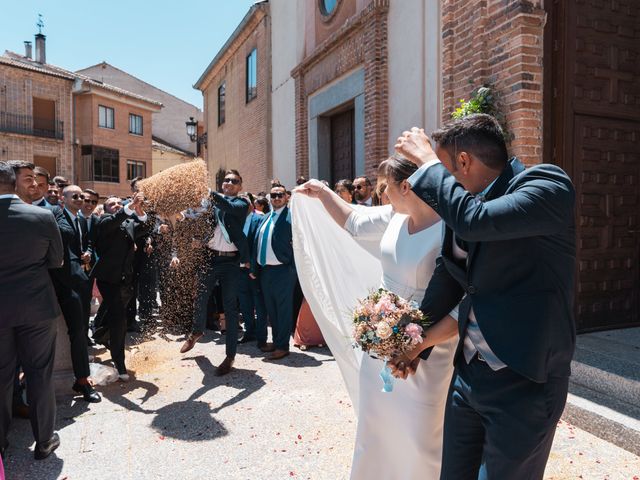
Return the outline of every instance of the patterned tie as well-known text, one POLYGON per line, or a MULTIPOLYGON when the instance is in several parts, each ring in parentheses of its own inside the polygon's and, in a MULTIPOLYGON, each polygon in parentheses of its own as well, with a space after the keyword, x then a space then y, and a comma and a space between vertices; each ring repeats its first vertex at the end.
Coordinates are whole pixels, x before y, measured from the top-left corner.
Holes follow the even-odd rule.
POLYGON ((266 258, 269 235, 272 226, 274 214, 276 212, 272 212, 269 217, 263 232, 260 248, 260 252, 259 261, 260 265, 266 265, 266 258))

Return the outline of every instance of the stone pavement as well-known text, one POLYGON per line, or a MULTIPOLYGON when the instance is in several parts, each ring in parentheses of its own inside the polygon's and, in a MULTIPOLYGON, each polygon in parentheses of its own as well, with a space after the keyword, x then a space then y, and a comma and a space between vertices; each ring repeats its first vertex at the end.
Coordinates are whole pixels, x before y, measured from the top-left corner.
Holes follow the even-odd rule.
MULTIPOLYGON (((262 353, 253 345, 240 345, 234 372, 223 378, 214 377, 214 368, 224 357, 222 338, 210 334, 190 352, 184 355, 178 353, 180 343, 157 338, 133 346, 128 355, 128 365, 137 378, 126 384, 118 383, 99 388, 104 402, 90 406, 67 395, 59 399, 58 426, 62 444, 53 456, 42 462, 33 461, 31 434, 28 422, 15 419, 6 466, 7 480, 68 480, 221 479, 290 479, 335 480, 348 478, 355 428, 353 411, 336 364, 327 349, 314 349, 303 353, 295 349, 289 357, 279 363, 264 362, 262 353)), ((545 477, 549 480, 578 479, 637 480, 640 476, 640 458, 561 421, 545 477)))

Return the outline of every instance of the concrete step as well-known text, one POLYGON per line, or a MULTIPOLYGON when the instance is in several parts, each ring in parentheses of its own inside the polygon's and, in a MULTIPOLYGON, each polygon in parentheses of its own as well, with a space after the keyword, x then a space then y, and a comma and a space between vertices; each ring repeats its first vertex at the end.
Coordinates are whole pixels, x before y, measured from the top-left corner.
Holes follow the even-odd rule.
POLYGON ((563 418, 574 425, 635 454, 640 456, 640 328, 629 329, 578 335, 570 382, 569 394, 563 418))

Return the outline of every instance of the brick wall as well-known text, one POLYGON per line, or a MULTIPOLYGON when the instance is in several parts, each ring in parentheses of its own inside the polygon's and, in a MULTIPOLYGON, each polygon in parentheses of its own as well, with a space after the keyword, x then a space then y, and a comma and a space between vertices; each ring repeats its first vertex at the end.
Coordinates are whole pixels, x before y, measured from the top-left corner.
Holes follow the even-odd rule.
POLYGON ((543 74, 543 34, 545 15, 540 0, 444 0, 442 11, 443 122, 448 121, 460 98, 467 99, 473 89, 487 82, 492 83, 502 98, 508 129, 515 136, 510 146, 510 153, 517 156, 527 165, 542 163, 543 100, 542 96, 543 74))
POLYGON ((257 9, 253 16, 216 65, 202 87, 204 98, 205 119, 208 139, 207 146, 207 156, 212 185, 219 169, 237 169, 242 176, 244 189, 255 193, 267 189, 272 176, 271 121, 271 82, 270 19, 268 15, 268 4, 257 9), (257 97, 246 103, 246 58, 255 47, 257 51, 257 97), (218 88, 224 81, 226 89, 226 103, 225 122, 218 126, 218 88))
MULTIPOLYGON (((76 95, 77 136, 80 141, 79 149, 84 145, 91 145, 117 149, 119 153, 119 183, 80 181, 82 187, 94 189, 102 195, 113 194, 124 196, 130 195, 130 189, 127 177, 127 160, 141 161, 145 163, 147 176, 152 175, 152 119, 150 111, 130 102, 124 97, 118 100, 95 94, 76 95), (99 105, 114 109, 114 129, 98 127, 98 109, 99 105), (129 134, 129 113, 143 117, 143 135, 129 134)), ((78 153, 78 162, 82 159, 78 153)))
POLYGON ((56 158, 56 171, 51 173, 73 178, 74 174, 72 146, 72 126, 71 97, 72 81, 7 65, 0 64, 0 112, 11 114, 33 116, 33 97, 55 101, 56 121, 63 121, 63 140, 58 140, 21 134, 7 133, 0 131, 0 160, 20 159, 33 162, 35 156, 48 157, 56 158))
POLYGON ((365 175, 375 179, 377 165, 387 157, 388 123, 387 26, 388 0, 372 0, 366 7, 347 20, 321 43, 302 62, 292 73, 296 83, 296 165, 297 175, 309 176, 308 111, 308 97, 316 91, 356 68, 363 67, 365 74, 365 132, 365 175))

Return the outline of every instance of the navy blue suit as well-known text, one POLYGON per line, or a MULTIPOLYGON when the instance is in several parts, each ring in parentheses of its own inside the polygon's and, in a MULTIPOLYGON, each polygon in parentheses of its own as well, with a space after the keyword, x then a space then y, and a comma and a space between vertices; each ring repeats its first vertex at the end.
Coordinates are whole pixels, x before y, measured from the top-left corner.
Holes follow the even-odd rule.
POLYGON ((206 247, 204 249, 208 256, 207 268, 202 275, 195 304, 195 315, 192 330, 193 334, 204 332, 206 321, 208 301, 216 282, 220 283, 227 328, 225 339, 226 343, 226 356, 234 357, 237 350, 238 326, 238 285, 241 275, 240 263, 248 263, 249 255, 247 239, 243 232, 244 223, 247 215, 248 205, 244 199, 236 197, 227 197, 212 191, 210 197, 211 207, 207 213, 209 221, 214 232, 219 218, 226 230, 230 240, 238 250, 237 254, 230 256, 220 256, 206 247))
POLYGON ((441 216, 446 225, 442 252, 420 308, 434 319, 442 318, 461 300, 458 323, 460 341, 455 358, 455 370, 448 398, 445 422, 442 479, 542 479, 557 422, 565 404, 575 337, 573 313, 575 260, 574 188, 568 176, 558 166, 538 165, 526 170, 516 158, 505 167, 483 200, 470 195, 441 164, 430 167, 414 182, 413 191, 441 216), (475 355, 468 364, 461 352, 472 307, 486 343, 506 367, 495 371, 475 355), (463 262, 452 257, 454 236, 462 241, 469 257, 463 262))
POLYGON ((283 207, 275 223, 271 240, 271 247, 280 265, 260 265, 260 232, 264 224, 268 222, 271 214, 264 215, 256 232, 252 254, 252 269, 259 278, 267 311, 272 328, 273 341, 275 349, 289 351, 289 340, 293 327, 293 295, 296 278, 292 241, 292 233, 291 220, 288 207, 283 207))

